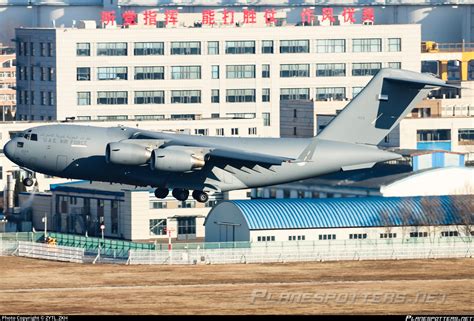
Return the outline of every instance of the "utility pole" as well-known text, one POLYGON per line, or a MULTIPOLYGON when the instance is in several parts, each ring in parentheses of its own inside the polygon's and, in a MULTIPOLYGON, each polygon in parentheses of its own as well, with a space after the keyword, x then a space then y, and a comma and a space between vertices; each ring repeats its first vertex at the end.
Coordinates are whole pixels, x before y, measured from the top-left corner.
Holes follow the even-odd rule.
POLYGON ((42 222, 44 223, 44 239, 46 242, 47 238, 47 213, 44 214, 46 215, 42 218, 42 222))

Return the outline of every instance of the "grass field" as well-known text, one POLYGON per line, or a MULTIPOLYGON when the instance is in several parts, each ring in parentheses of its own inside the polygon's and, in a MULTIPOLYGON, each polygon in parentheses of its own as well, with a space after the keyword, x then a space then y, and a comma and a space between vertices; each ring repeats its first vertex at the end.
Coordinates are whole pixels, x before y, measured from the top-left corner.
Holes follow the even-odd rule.
POLYGON ((1 276, 0 295, 0 314, 232 314, 323 314, 378 313, 417 314, 424 313, 437 314, 474 314, 474 259, 385 261, 363 261, 235 265, 161 266, 153 265, 132 266, 107 264, 97 265, 62 263, 14 257, 0 257, 1 276))

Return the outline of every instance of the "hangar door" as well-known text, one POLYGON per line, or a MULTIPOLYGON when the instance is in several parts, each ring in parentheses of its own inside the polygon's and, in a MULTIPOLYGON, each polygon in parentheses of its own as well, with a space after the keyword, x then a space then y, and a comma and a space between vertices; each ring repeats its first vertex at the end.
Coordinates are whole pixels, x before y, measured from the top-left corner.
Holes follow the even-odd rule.
POLYGON ((234 242, 235 240, 235 228, 240 224, 235 224, 222 222, 218 222, 219 228, 219 242, 234 242))

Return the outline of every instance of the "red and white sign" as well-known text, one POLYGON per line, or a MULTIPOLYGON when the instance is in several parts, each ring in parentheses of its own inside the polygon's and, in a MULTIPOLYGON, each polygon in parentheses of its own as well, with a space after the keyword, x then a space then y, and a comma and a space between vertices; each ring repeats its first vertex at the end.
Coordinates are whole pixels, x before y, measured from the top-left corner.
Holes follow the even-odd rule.
MULTIPOLYGON (((203 25, 215 25, 218 18, 225 25, 231 25, 236 23, 238 13, 244 24, 253 24, 257 23, 257 12, 253 9, 245 9, 241 12, 237 12, 233 10, 224 9, 220 11, 210 9, 206 9, 201 12, 202 16, 201 21, 203 25)), ((146 10, 139 15, 143 16, 144 25, 156 25, 158 20, 164 21, 166 25, 176 26, 179 21, 179 14, 178 10, 165 9, 163 13, 160 13, 156 10, 146 10)), ((138 14, 132 10, 126 10, 121 15, 123 26, 137 25, 138 20, 138 14)), ((300 13, 301 24, 310 24, 314 22, 317 13, 312 8, 303 8, 300 13)), ((343 17, 343 23, 356 23, 355 12, 355 8, 351 7, 344 7, 341 12, 337 12, 343 17)), ((337 13, 331 7, 324 7, 319 14, 321 17, 321 22, 327 21, 331 23, 335 22, 337 13)), ((106 26, 116 24, 116 11, 101 11, 101 23, 106 26)), ((362 8, 362 16, 361 23, 375 22, 374 8, 368 8, 362 8)), ((276 21, 276 10, 272 8, 264 11, 263 19, 266 25, 273 25, 276 21)))

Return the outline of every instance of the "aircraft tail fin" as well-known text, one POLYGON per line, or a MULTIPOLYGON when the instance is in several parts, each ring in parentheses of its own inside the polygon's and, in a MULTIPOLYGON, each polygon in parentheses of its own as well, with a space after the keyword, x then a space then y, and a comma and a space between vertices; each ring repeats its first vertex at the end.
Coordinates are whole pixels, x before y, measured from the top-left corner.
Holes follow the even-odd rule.
POLYGON ((432 75, 397 69, 381 69, 368 84, 341 112, 337 117, 330 122, 327 126, 317 137, 321 139, 361 144, 376 145, 427 95, 429 91, 437 87, 460 87, 449 85, 432 75))

